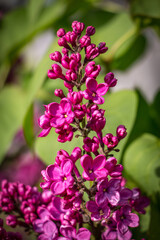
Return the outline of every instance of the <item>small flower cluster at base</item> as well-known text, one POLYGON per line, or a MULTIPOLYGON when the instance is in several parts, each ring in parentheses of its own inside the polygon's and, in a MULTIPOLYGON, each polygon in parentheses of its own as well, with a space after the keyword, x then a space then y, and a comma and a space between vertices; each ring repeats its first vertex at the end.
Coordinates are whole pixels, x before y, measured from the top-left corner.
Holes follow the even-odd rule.
POLYGON ((0 239, 3 240, 22 240, 22 236, 17 232, 7 232, 3 227, 3 221, 0 217, 0 239))

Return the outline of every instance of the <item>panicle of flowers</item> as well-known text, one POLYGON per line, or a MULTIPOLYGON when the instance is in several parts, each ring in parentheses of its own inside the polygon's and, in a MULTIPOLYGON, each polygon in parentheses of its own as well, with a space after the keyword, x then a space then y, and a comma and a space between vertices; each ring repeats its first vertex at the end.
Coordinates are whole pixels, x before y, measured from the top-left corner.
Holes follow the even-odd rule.
POLYGON ((130 228, 136 228, 139 224, 139 217, 134 211, 143 214, 145 213, 144 208, 148 206, 149 200, 141 195, 138 189, 129 189, 125 186, 126 182, 122 175, 123 166, 117 163, 117 159, 113 155, 114 151, 118 152, 117 146, 122 139, 126 137, 127 133, 126 127, 120 123, 117 127, 115 135, 107 132, 103 132, 106 124, 105 114, 105 110, 99 107, 105 102, 104 96, 110 88, 117 84, 117 80, 111 72, 106 74, 103 83, 98 83, 97 78, 101 70, 101 66, 96 64, 93 60, 101 54, 105 53, 108 49, 103 41, 97 45, 91 42, 91 36, 95 34, 95 28, 91 26, 86 27, 85 35, 81 36, 85 28, 84 24, 75 20, 72 24, 72 31, 67 32, 62 28, 57 31, 57 36, 59 37, 58 44, 63 47, 62 52, 57 51, 50 54, 50 59, 55 62, 48 72, 49 79, 59 79, 64 81, 64 85, 69 92, 66 96, 62 89, 55 89, 55 95, 61 99, 60 103, 52 102, 45 106, 45 113, 39 119, 39 126, 43 129, 39 136, 43 137, 47 136, 53 127, 58 135, 58 141, 63 143, 67 141, 71 141, 74 135, 83 139, 83 146, 74 148, 71 154, 64 150, 58 151, 55 162, 42 171, 42 175, 44 180, 41 184, 41 188, 45 190, 50 190, 53 195, 51 202, 45 207, 38 207, 38 214, 39 218, 34 221, 34 229, 39 235, 38 239, 43 240, 47 239, 54 240, 71 240, 75 239, 80 240, 89 240, 93 236, 99 240, 116 239, 120 240, 124 239, 129 240, 132 236, 130 228), (79 162, 83 170, 82 175, 77 167, 77 162, 79 162), (90 230, 84 228, 84 224, 88 224, 90 230), (84 58, 82 58, 81 51, 84 51, 84 58), (86 87, 82 91, 82 85, 86 87), (92 137, 88 135, 92 132, 92 137), (89 188, 87 182, 89 182, 89 188))

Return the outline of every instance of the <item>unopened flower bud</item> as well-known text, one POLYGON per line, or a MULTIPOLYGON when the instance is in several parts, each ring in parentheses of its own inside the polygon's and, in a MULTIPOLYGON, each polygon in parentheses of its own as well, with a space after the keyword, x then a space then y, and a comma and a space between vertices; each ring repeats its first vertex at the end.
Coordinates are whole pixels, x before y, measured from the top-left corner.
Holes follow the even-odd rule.
POLYGON ((60 28, 57 32, 57 37, 63 37, 65 34, 65 30, 62 28, 60 28))
POLYGON ((59 51, 55 51, 55 52, 50 54, 50 59, 52 60, 60 63, 61 61, 62 56, 60 52, 59 51))
POLYGON ((62 99, 62 98, 66 97, 65 96, 62 89, 55 89, 54 93, 55 95, 56 96, 62 99))
POLYGON ((88 26, 86 30, 86 35, 91 36, 95 34, 95 28, 92 26, 88 26))
POLYGON ((108 49, 108 47, 106 47, 106 43, 105 42, 101 42, 101 44, 100 42, 98 46, 99 52, 100 54, 105 53, 108 49))
POLYGON ((117 84, 117 80, 118 79, 114 78, 114 74, 111 72, 110 72, 107 74, 106 75, 104 79, 105 83, 109 86, 107 87, 113 87, 117 84))
POLYGON ((83 31, 85 26, 84 23, 78 22, 79 21, 74 21, 72 24, 73 31, 79 35, 80 35, 82 31, 83 31))
POLYGON ((80 39, 80 43, 82 48, 85 47, 89 46, 91 44, 91 40, 89 36, 85 35, 80 39))
POLYGON ((117 128, 116 133, 119 140, 123 139, 127 134, 126 129, 124 125, 119 125, 117 128))
POLYGON ((67 71, 65 76, 68 81, 74 81, 78 78, 77 77, 76 73, 71 70, 69 70, 67 71))

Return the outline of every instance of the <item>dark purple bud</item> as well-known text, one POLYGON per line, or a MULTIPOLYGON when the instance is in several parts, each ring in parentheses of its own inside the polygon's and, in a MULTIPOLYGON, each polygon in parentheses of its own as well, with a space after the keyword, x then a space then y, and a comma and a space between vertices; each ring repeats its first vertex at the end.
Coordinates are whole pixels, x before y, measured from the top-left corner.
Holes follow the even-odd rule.
POLYGON ((61 63, 61 60, 62 56, 60 52, 59 51, 55 51, 55 52, 50 54, 50 59, 57 62, 61 63))
POLYGON ((109 87, 113 87, 117 84, 117 80, 118 79, 114 78, 114 74, 111 72, 110 72, 107 74, 106 75, 104 79, 105 82, 109 87))
POLYGON ((108 47, 106 47, 106 43, 105 42, 101 42, 101 44, 100 42, 98 46, 99 52, 100 54, 105 53, 108 49, 108 47))
POLYGON ((62 28, 60 28, 57 32, 57 37, 63 37, 65 34, 65 30, 62 28))
POLYGON ((85 35, 78 41, 80 41, 81 47, 81 48, 89 46, 91 44, 91 40, 89 36, 85 35))
POLYGON ((95 28, 92 26, 88 26, 86 30, 86 35, 91 36, 95 34, 95 28))
POLYGON ((66 97, 65 96, 62 89, 55 89, 54 93, 55 95, 56 96, 62 99, 62 98, 66 97))
POLYGON ((127 134, 126 129, 124 125, 119 125, 117 128, 116 133, 119 140, 123 139, 127 134))

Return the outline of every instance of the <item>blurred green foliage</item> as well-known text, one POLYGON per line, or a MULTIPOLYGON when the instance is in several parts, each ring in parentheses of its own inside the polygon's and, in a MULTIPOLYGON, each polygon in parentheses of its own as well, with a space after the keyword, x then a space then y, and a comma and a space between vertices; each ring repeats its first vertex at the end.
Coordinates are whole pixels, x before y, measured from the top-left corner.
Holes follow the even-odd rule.
MULTIPOLYGON (((55 39, 36 69, 32 70, 23 69, 23 74, 19 73, 19 79, 18 83, 7 83, 6 80, 10 70, 17 58, 21 57, 23 49, 34 37, 50 28, 55 33, 60 26, 69 30, 72 20, 77 20, 82 21, 87 25, 92 25, 96 27, 97 34, 91 39, 97 44, 102 41, 106 42, 109 49, 108 54, 104 54, 99 61, 103 64, 104 70, 108 71, 121 70, 126 71, 145 51, 147 44, 147 40, 144 34, 144 28, 151 27, 160 35, 160 0, 136 0, 128 1, 128 8, 123 8, 122 6, 98 0, 83 0, 79 1, 69 0, 56 0, 52 1, 38 0, 30 0, 26 5, 9 12, 1 17, 0 24, 0 44, 1 48, 0 59, 0 107, 1 111, 0 126, 0 134, 1 138, 0 151, 0 162, 2 162, 7 151, 18 129, 23 126, 26 141, 31 150, 37 153, 47 165, 52 162, 58 149, 63 148, 71 151, 73 147, 82 144, 79 139, 75 139, 72 146, 70 143, 61 144, 56 141, 57 137, 53 131, 45 138, 38 139, 34 137, 33 121, 34 113, 33 108, 35 101, 41 101, 47 103, 54 100, 53 92, 55 88, 63 88, 63 84, 55 81, 46 80, 46 73, 51 64, 48 54, 58 49, 55 39)), ((147 240, 157 240, 159 237, 159 232, 157 224, 160 218, 160 210, 158 204, 160 189, 160 110, 159 106, 160 102, 160 93, 157 94, 152 104, 148 104, 139 91, 123 91, 108 95, 105 104, 107 119, 107 123, 105 131, 115 133, 116 126, 120 124, 126 125, 128 132, 128 136, 120 145, 121 152, 116 154, 117 159, 125 165, 124 170, 130 186, 141 187, 143 191, 151 200, 151 209, 142 220, 142 224, 134 234, 136 240, 140 239, 143 233, 147 240), (147 229, 145 226, 148 221, 147 229)))

